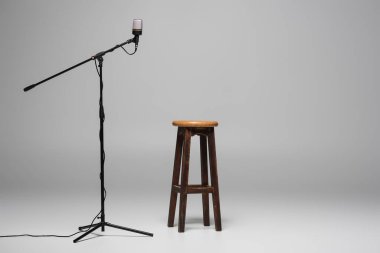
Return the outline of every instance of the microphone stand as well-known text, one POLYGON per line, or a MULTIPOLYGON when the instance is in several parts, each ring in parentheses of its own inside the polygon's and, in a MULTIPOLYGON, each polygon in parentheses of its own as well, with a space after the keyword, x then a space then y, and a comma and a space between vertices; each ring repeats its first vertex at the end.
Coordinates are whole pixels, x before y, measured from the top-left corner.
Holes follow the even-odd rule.
POLYGON ((79 227, 79 230, 85 232, 85 233, 72 241, 75 243, 81 239, 101 227, 101 231, 105 231, 106 226, 128 231, 149 236, 153 237, 152 233, 142 231, 113 224, 105 221, 105 200, 104 175, 104 164, 105 160, 104 141, 104 121, 105 119, 103 103, 103 80, 102 76, 103 60, 103 56, 108 53, 127 44, 135 43, 135 53, 137 49, 138 36, 135 37, 104 51, 102 51, 79 63, 62 71, 51 76, 37 83, 28 86, 23 89, 25 92, 32 89, 41 84, 62 74, 80 66, 88 62, 93 60, 98 61, 99 70, 100 88, 99 110, 100 128, 99 134, 100 144, 100 162, 101 198, 101 207, 100 216, 101 222, 79 227))

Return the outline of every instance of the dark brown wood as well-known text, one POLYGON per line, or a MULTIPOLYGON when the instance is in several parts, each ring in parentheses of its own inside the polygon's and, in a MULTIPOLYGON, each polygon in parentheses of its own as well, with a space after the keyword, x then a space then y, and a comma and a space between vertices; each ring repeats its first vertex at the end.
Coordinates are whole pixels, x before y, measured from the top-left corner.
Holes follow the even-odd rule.
POLYGON ((217 231, 222 231, 220 207, 219 192, 215 138, 214 127, 178 127, 176 147, 174 163, 170 202, 169 206, 168 225, 170 227, 174 226, 174 222, 177 199, 177 195, 180 194, 178 232, 184 232, 185 226, 187 199, 187 194, 193 194, 198 193, 202 194, 203 216, 203 222, 205 226, 210 226, 209 201, 209 194, 212 193, 215 227, 217 231), (189 175, 190 149, 191 145, 191 139, 193 135, 200 135, 200 141, 201 175, 201 184, 188 185, 189 175), (209 185, 208 172, 208 163, 210 166, 211 185, 209 185), (179 184, 179 179, 181 175, 181 184, 179 184))
POLYGON ((188 188, 187 193, 189 194, 202 193, 202 195, 207 195, 207 197, 209 193, 213 193, 214 191, 213 187, 211 186, 195 185, 189 185, 188 188))
POLYGON ((192 135, 196 135, 203 136, 207 137, 210 131, 210 128, 190 128, 192 133, 192 135))
POLYGON ((212 195, 213 197, 213 207, 214 213, 215 227, 216 231, 222 231, 221 216, 220 208, 219 191, 218 181, 217 164, 215 138, 214 128, 211 128, 210 131, 208 138, 209 155, 210 163, 211 185, 214 189, 214 191, 212 195))
MULTIPOLYGON (((203 188, 208 186, 208 169, 207 148, 207 137, 203 135, 200 135, 200 149, 201 169, 201 180, 203 188)), ((209 205, 209 195, 207 190, 205 193, 202 193, 202 197, 203 215, 203 220, 204 226, 210 226, 209 205)), ((211 192, 213 192, 213 188, 211 186, 211 192)))
POLYGON ((177 198, 177 192, 173 188, 174 185, 178 185, 179 183, 180 169, 181 162, 182 152, 184 133, 184 129, 179 127, 177 132, 177 136, 175 152, 174 164, 173 166, 172 185, 171 194, 169 207, 168 222, 168 227, 173 227, 174 225, 175 212, 176 208, 177 198))
POLYGON ((179 185, 173 185, 172 187, 172 191, 177 192, 175 193, 180 193, 181 191, 181 186, 179 185))
POLYGON ((187 199, 187 189, 189 173, 190 150, 191 144, 191 133, 190 129, 186 128, 185 127, 184 137, 182 165, 181 180, 180 206, 179 209, 179 219, 178 232, 184 232, 185 226, 186 211, 187 199))
MULTIPOLYGON (((188 185, 187 188, 187 194, 202 193, 208 194, 209 193, 213 193, 214 190, 212 186, 199 184, 198 185, 194 184, 195 185, 188 185)), ((175 185, 172 188, 176 193, 180 193, 181 191, 181 185, 175 185)))

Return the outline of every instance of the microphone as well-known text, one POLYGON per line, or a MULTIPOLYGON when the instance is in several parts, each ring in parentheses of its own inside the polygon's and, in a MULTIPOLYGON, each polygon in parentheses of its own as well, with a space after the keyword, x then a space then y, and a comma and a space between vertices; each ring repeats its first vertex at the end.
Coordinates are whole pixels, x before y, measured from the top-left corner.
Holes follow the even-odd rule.
POLYGON ((135 46, 136 48, 136 50, 139 42, 139 36, 142 35, 143 22, 142 19, 134 19, 133 21, 132 34, 135 35, 134 40, 135 46))

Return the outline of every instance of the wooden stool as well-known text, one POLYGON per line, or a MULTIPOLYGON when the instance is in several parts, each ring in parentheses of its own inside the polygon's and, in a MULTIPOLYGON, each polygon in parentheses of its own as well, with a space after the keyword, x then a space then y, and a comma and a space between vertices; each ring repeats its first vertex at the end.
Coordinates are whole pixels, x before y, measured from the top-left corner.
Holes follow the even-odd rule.
POLYGON ((218 122, 214 121, 173 121, 172 124, 178 127, 174 162, 170 202, 168 220, 168 227, 174 227, 174 221, 177 198, 177 193, 180 193, 179 218, 178 232, 184 232, 185 225, 187 194, 202 193, 203 213, 203 220, 204 226, 210 226, 209 207, 209 193, 211 193, 213 198, 213 204, 215 227, 216 231, 222 231, 219 197, 217 166, 215 143, 214 127, 218 126, 218 122), (191 137, 194 135, 200 135, 200 141, 201 176, 201 184, 197 185, 188 185, 189 169, 190 151, 191 137), (208 143, 210 167, 211 187, 208 183, 208 170, 207 145, 208 143), (181 170, 181 184, 179 185, 180 172, 181 170))

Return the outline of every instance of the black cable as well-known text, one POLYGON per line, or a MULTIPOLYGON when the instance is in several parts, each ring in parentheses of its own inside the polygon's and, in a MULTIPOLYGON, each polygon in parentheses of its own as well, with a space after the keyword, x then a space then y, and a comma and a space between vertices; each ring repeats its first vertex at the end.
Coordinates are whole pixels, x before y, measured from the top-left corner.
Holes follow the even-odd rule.
POLYGON ((137 45, 135 45, 135 51, 133 53, 129 53, 122 45, 121 47, 128 55, 132 55, 136 53, 137 51, 137 45))
POLYGON ((100 75, 100 73, 96 62, 96 58, 94 61, 95 65, 98 75, 99 77, 100 75))
POLYGON ((99 215, 102 212, 100 211, 93 219, 88 229, 83 231, 79 231, 69 235, 56 235, 52 234, 48 235, 44 235, 26 234, 8 235, 0 235, 0 238, 15 237, 21 237, 25 236, 32 237, 51 237, 66 238, 71 237, 79 233, 86 232, 91 228, 95 220, 99 215))
MULTIPOLYGON (((100 218, 98 214, 101 214, 103 210, 102 208, 93 219, 91 223, 88 228, 88 229, 81 231, 79 231, 69 235, 57 235, 53 234, 47 235, 25 234, 7 235, 0 235, 0 238, 15 237, 21 237, 25 236, 30 237, 50 237, 67 238, 83 232, 87 232, 92 226, 95 220, 100 218)), ((102 105, 101 110, 101 119, 104 123, 105 117, 104 108, 102 105)), ((100 77, 100 73, 97 65, 96 58, 94 62, 95 63, 96 71, 100 77)), ((104 186, 103 188, 104 194, 104 200, 106 199, 107 193, 107 192, 104 186)), ((132 55, 137 51, 137 46, 132 54, 127 52, 123 47, 123 49, 127 54, 132 55)), ((103 150, 102 157, 104 163, 105 160, 105 153, 103 150)), ((101 101, 99 101, 99 104, 101 104, 101 101)), ((99 176, 100 176, 101 179, 101 173, 99 176)))
POLYGON ((21 237, 25 236, 32 237, 60 237, 58 238, 67 237, 65 238, 69 237, 73 237, 72 236, 82 232, 83 231, 79 231, 75 233, 70 235, 40 235, 26 234, 10 235, 8 235, 0 236, 0 238, 13 237, 21 237))
MULTIPOLYGON (((51 237, 66 238, 71 237, 77 234, 85 232, 86 232, 93 227, 91 226, 93 225, 95 220, 100 218, 99 215, 101 214, 103 210, 100 210, 95 217, 94 217, 89 226, 86 230, 82 230, 69 235, 57 235, 53 234, 47 235, 26 234, 7 235, 0 235, 0 238, 17 237, 24 237, 22 236, 31 237, 51 237)), ((103 188, 104 192, 104 200, 106 199, 107 193, 105 187, 103 188)), ((103 154, 104 158, 105 160, 105 154, 103 154)))

